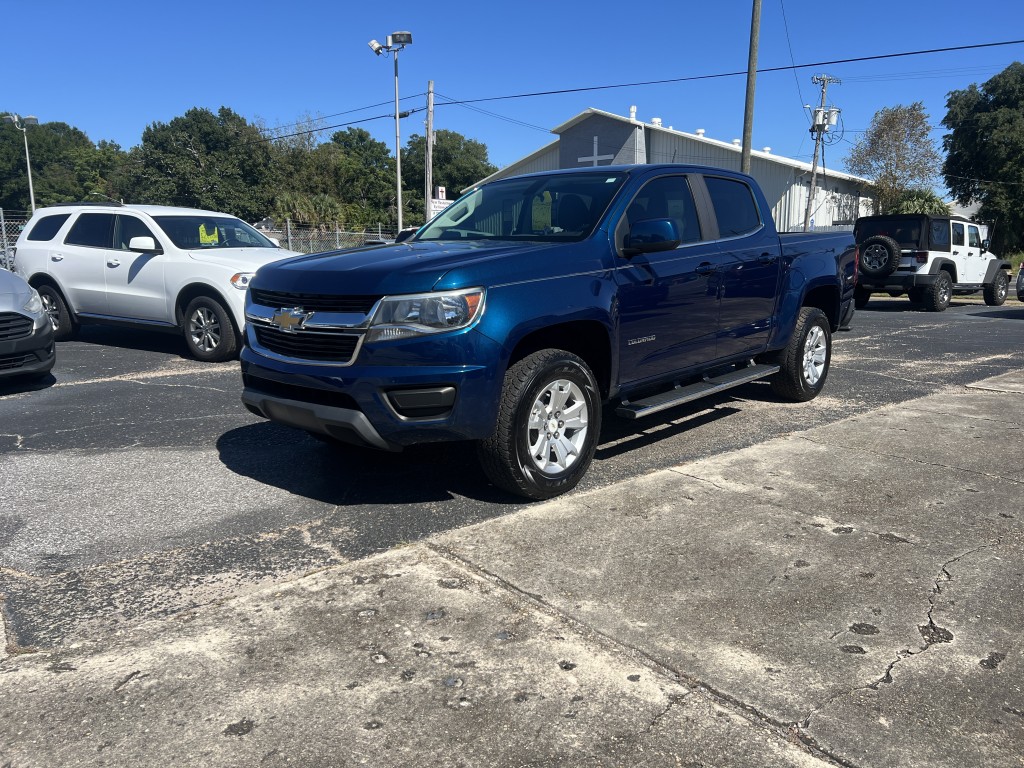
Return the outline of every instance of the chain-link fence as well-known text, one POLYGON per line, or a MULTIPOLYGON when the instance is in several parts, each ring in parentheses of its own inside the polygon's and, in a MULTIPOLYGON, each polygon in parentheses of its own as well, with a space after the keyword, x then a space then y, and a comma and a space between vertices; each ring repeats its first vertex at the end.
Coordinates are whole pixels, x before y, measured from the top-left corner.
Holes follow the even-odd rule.
POLYGON ((11 259, 13 248, 22 230, 30 217, 30 212, 24 211, 11 211, 0 208, 0 268, 11 270, 13 265, 11 259))
POLYGON ((339 223, 332 226, 314 226, 299 224, 287 220, 281 229, 260 229, 266 236, 276 239, 282 247, 305 253, 314 253, 356 247, 372 242, 391 241, 395 236, 395 231, 380 224, 377 228, 360 230, 344 229, 339 223))

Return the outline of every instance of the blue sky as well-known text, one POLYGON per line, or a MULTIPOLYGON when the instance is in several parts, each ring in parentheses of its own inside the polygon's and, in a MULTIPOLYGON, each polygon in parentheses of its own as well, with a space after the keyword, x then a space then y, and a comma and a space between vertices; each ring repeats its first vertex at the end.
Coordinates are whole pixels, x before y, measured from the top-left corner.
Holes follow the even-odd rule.
MULTIPOLYGON (((642 121, 660 117, 665 125, 727 141, 742 136, 745 86, 744 76, 488 101, 465 106, 444 105, 445 99, 464 100, 746 71, 752 1, 620 3, 494 2, 416 2, 344 3, 319 0, 149 3, 136 0, 49 1, 3 0, 5 77, 0 109, 73 124, 95 141, 112 139, 126 149, 138 144, 147 124, 169 121, 192 107, 229 107, 250 120, 287 128, 307 116, 323 116, 329 125, 383 116, 357 124, 394 147, 392 60, 374 56, 366 42, 399 30, 412 31, 415 43, 400 54, 402 109, 424 106, 428 79, 436 81, 435 129, 452 129, 486 144, 495 165, 507 165, 555 138, 549 130, 590 106, 626 116, 634 104, 642 121)), ((828 102, 842 109, 845 138, 826 149, 825 166, 842 171, 845 154, 879 108, 923 101, 939 141, 947 93, 984 81, 1024 56, 1024 44, 1009 46, 759 74, 752 145, 809 161, 813 150, 805 105, 819 100, 811 75, 826 73, 843 81, 830 87, 828 102)), ((1017 0, 979 0, 973 3, 860 0, 856 3, 762 0, 759 69, 1024 38, 1024 4, 1017 0)), ((424 132, 423 111, 402 120, 402 137, 424 132)))

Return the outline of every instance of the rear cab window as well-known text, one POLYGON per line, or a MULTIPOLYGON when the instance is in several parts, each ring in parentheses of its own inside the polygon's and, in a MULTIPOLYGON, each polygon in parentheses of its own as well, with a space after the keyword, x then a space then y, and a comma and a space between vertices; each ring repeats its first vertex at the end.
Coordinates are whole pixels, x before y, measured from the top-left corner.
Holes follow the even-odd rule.
POLYGON ((719 177, 705 177, 705 182, 717 219, 720 237, 724 239, 749 234, 760 228, 762 222, 758 208, 751 189, 748 185, 741 181, 719 177))
POLYGON ((26 239, 32 241, 47 241, 52 240, 60 229, 70 216, 70 213, 63 213, 44 216, 39 218, 28 234, 26 239))

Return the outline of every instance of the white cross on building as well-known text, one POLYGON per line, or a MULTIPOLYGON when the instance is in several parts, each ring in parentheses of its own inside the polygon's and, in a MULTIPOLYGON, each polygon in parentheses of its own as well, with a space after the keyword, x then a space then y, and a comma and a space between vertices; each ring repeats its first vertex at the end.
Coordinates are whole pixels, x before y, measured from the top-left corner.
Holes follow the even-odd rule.
POLYGON ((592 156, 581 157, 577 158, 578 162, 582 163, 586 161, 590 162, 592 166, 597 166, 600 160, 614 160, 615 155, 611 154, 607 155, 598 155, 598 136, 593 136, 593 152, 592 156))

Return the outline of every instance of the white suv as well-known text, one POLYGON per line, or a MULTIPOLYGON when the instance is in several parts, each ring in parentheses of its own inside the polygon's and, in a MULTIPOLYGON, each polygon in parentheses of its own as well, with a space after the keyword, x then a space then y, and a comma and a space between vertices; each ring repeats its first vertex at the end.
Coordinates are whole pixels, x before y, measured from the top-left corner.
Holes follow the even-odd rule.
POLYGON ((982 239, 979 225, 960 217, 939 217, 920 214, 901 214, 861 217, 855 224, 855 237, 860 253, 859 274, 855 300, 857 309, 866 306, 872 292, 886 292, 893 296, 907 294, 912 302, 922 304, 928 311, 942 311, 947 308, 953 295, 983 292, 985 303, 992 306, 1002 305, 1007 297, 1011 264, 988 251, 988 241, 982 239))
POLYGON ((50 317, 56 340, 72 338, 82 322, 125 324, 182 332, 190 354, 201 361, 219 361, 233 358, 239 347, 244 320, 244 296, 250 278, 261 265, 297 254, 284 249, 241 220, 223 213, 163 206, 75 203, 39 208, 17 240, 13 269, 37 289, 50 317))

